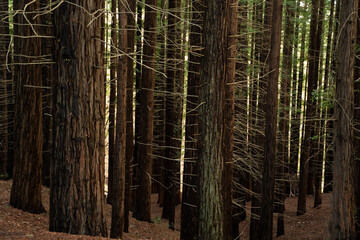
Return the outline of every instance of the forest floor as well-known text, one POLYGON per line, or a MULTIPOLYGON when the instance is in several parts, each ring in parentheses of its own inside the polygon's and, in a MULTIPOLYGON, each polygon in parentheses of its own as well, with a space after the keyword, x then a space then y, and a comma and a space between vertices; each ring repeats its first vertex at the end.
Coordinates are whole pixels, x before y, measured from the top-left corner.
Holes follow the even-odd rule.
MULTIPOLYGON (((0 181, 0 239, 82 239, 106 239, 106 238, 83 236, 78 236, 61 233, 48 232, 49 189, 44 187, 42 192, 43 196, 43 202, 47 212, 46 213, 37 215, 24 212, 13 208, 9 206, 10 192, 12 181, 0 181)), ((331 217, 330 206, 330 202, 331 194, 323 194, 323 203, 321 207, 316 209, 312 208, 313 202, 313 198, 308 196, 308 202, 307 214, 300 216, 296 216, 297 198, 288 198, 286 201, 285 224, 285 235, 277 239, 281 240, 310 239, 326 239, 327 235, 327 224, 331 217)), ((174 231, 168 229, 168 222, 161 219, 161 209, 158 205, 156 195, 153 195, 152 213, 154 223, 142 222, 138 221, 134 218, 130 218, 130 226, 129 233, 124 234, 123 239, 132 239, 174 240, 180 238, 180 205, 176 210, 176 222, 174 231)), ((249 239, 249 218, 240 224, 240 230, 241 234, 239 239, 249 239)), ((106 214, 108 227, 110 226, 111 216, 111 206, 106 204, 106 214)), ((274 214, 274 232, 276 235, 276 222, 277 214, 274 214)), ((247 210, 250 210, 248 205, 247 210)))

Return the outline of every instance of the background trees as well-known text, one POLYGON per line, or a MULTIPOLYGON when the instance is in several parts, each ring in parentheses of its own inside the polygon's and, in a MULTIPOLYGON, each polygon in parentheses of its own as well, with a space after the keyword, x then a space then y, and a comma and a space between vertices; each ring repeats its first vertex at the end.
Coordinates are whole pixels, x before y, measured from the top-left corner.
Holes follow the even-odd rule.
MULTIPOLYGON (((286 18, 281 19, 282 0, 232 0, 227 1, 173 0, 60 2, 37 0, 33 1, 1 1, 0 42, 1 47, 0 92, 0 178, 13 177, 12 205, 32 212, 41 212, 41 181, 51 187, 50 230, 95 235, 107 235, 103 213, 105 196, 113 208, 112 237, 118 237, 129 228, 128 218, 130 211, 140 220, 151 221, 151 196, 158 193, 158 202, 163 208, 163 218, 169 220, 169 227, 175 229, 175 207, 181 201, 181 239, 209 238, 210 233, 224 239, 236 238, 239 234, 239 222, 245 219, 246 201, 251 201, 250 239, 271 238, 273 211, 279 213, 278 234, 283 234, 284 199, 287 194, 297 192, 291 187, 300 179, 300 194, 298 202, 298 214, 306 213, 306 195, 315 195, 314 207, 321 206, 321 192, 332 190, 332 159, 333 123, 336 127, 334 155, 338 165, 342 160, 350 164, 348 169, 337 168, 334 174, 355 174, 344 182, 348 190, 336 184, 335 196, 346 197, 344 210, 351 210, 356 188, 351 187, 358 175, 354 161, 357 151, 352 155, 351 138, 357 140, 356 99, 340 92, 357 92, 357 63, 344 60, 353 58, 356 48, 348 42, 356 37, 353 15, 357 12, 357 4, 332 0, 285 0, 286 18), (347 146, 341 137, 346 131, 349 135, 347 146), (22 207, 25 201, 33 202, 32 207, 22 207), (16 93, 15 116, 13 106, 14 88, 16 93), (355 71, 355 77, 346 75, 341 73, 355 71), (109 154, 105 154, 105 147, 109 145, 109 154), (280 103, 277 102, 280 82, 280 103), (334 103, 337 109, 332 117, 334 103)), ((341 203, 335 201, 333 225, 346 223, 339 211, 341 203)), ((352 214, 346 221, 352 224, 354 218, 352 214)))

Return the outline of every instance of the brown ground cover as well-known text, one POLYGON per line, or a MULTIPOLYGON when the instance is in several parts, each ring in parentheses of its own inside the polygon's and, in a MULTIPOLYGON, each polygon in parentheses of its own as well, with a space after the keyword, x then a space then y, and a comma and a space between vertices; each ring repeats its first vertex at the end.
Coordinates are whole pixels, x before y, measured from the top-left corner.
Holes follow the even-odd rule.
MULTIPOLYGON (((9 200, 11 185, 12 181, 0 181, 0 239, 90 239, 106 239, 106 238, 83 236, 78 236, 61 233, 48 232, 49 191, 49 188, 43 188, 43 203, 48 213, 37 215, 24 212, 13 208, 9 206, 9 200)), ((282 240, 309 239, 327 239, 327 225, 331 217, 330 206, 330 202, 331 194, 323 194, 323 205, 317 209, 312 208, 313 202, 313 198, 309 197, 307 202, 308 204, 308 212, 302 216, 296 216, 297 198, 290 198, 286 200, 285 225, 285 236, 276 239, 282 240)), ((161 220, 161 209, 156 202, 158 198, 154 194, 152 207, 153 223, 141 222, 133 218, 130 219, 130 229, 129 233, 125 233, 123 239, 135 239, 174 240, 180 238, 180 205, 176 210, 176 216, 175 231, 168 229, 168 222, 165 220, 161 220)), ((240 224, 240 228, 241 234, 239 239, 248 239, 249 235, 249 213, 247 220, 240 224)), ((111 205, 106 205, 106 214, 108 226, 110 226, 111 214, 111 205)), ((276 235, 276 219, 277 215, 275 213, 274 220, 274 232, 276 235)))

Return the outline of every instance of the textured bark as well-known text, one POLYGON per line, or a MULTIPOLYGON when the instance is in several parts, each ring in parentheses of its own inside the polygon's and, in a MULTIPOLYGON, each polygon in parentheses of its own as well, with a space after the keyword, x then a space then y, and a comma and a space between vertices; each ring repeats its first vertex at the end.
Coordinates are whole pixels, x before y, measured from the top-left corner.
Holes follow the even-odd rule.
POLYGON ((204 56, 201 64, 199 100, 205 104, 200 105, 199 110, 199 141, 198 148, 199 170, 199 194, 200 198, 199 213, 199 239, 224 239, 224 203, 222 186, 223 182, 223 173, 225 166, 224 156, 222 156, 222 144, 224 135, 223 120, 224 115, 225 87, 226 79, 227 47, 228 21, 227 14, 229 13, 230 1, 224 1, 210 0, 206 2, 203 33, 203 38, 204 56))
MULTIPOLYGON (((330 86, 331 82, 329 78, 331 76, 332 76, 330 64, 331 59, 332 55, 333 38, 333 25, 335 2, 335 0, 331 0, 330 7, 329 24, 327 40, 326 57, 325 63, 324 84, 324 92, 327 92, 329 86, 330 86)), ((322 124, 324 129, 324 133, 326 130, 326 135, 324 135, 325 140, 324 141, 326 152, 328 151, 329 143, 328 121, 327 121, 329 117, 328 115, 329 109, 327 106, 323 111, 324 121, 322 124)), ((328 174, 331 174, 331 167, 328 161, 325 161, 324 182, 324 192, 328 192, 330 183, 326 181, 329 179, 328 178, 328 174)))
MULTIPOLYGON (((44 87, 42 91, 43 113, 43 151, 42 156, 43 160, 42 179, 42 184, 47 187, 50 187, 50 165, 52 154, 52 130, 53 126, 52 111, 52 107, 53 103, 52 98, 52 80, 54 75, 52 65, 48 64, 44 64, 42 67, 42 83, 44 87)), ((42 36, 51 36, 53 35, 51 26, 52 22, 50 14, 45 14, 41 16, 41 22, 44 26, 42 28, 42 36)), ((54 46, 54 41, 50 38, 42 38, 41 41, 41 46, 42 56, 49 56, 54 46)), ((49 4, 49 0, 41 0, 41 6, 43 7, 49 4)))
MULTIPOLYGON (((42 131, 42 95, 41 91, 42 79, 41 65, 39 64, 41 53, 41 39, 37 37, 24 38, 20 37, 15 37, 14 42, 14 52, 15 70, 14 80, 16 84, 15 105, 15 119, 16 133, 15 146, 14 167, 13 184, 11 190, 10 201, 10 205, 16 208, 33 213, 40 213, 46 211, 42 205, 41 192, 42 168, 42 146, 43 142, 42 131)), ((27 13, 16 16, 14 20, 18 25, 15 29, 14 35, 21 36, 35 36, 34 30, 39 32, 39 26, 34 25, 30 26, 25 18, 32 19, 31 24, 40 24, 40 17, 33 19, 35 12, 40 6, 40 1, 33 1, 26 9, 27 13)), ((23 10, 28 1, 23 0, 17 2, 13 8, 17 10, 23 10)))
MULTIPOLYGON (((132 190, 130 190, 133 183, 132 178, 132 170, 134 151, 134 130, 133 125, 134 121, 133 116, 133 101, 134 79, 134 61, 129 56, 127 59, 127 90, 126 94, 127 98, 126 105, 126 154, 125 177, 126 183, 125 187, 124 226, 124 231, 129 233, 129 212, 132 205, 132 190)), ((132 30, 127 31, 128 50, 130 54, 135 52, 135 32, 133 29, 135 29, 135 20, 132 14, 128 14, 127 17, 128 28, 132 30)), ((128 1, 131 13, 136 13, 136 0, 128 1)))
POLYGON ((275 175, 276 151, 277 112, 278 104, 278 82, 279 74, 280 54, 281 34, 282 12, 282 0, 274 0, 273 5, 271 28, 270 55, 269 53, 269 74, 267 87, 266 104, 266 115, 264 157, 264 165, 262 185, 262 203, 260 223, 261 226, 260 231, 260 239, 272 239, 273 221, 273 209, 274 197, 275 175))
POLYGON ((289 131, 289 121, 290 99, 290 83, 292 68, 292 54, 293 42, 294 26, 292 22, 294 17, 294 9, 288 1, 286 5, 286 10, 285 17, 286 15, 284 36, 283 59, 282 65, 283 67, 283 72, 281 76, 280 108, 280 119, 279 128, 280 138, 278 144, 279 149, 278 153, 277 174, 276 178, 278 182, 276 186, 278 193, 276 198, 278 198, 278 204, 275 205, 274 212, 276 209, 278 213, 277 236, 284 235, 284 216, 283 216, 285 209, 285 169, 288 165, 288 161, 289 131))
MULTIPOLYGON (((329 120, 327 126, 328 139, 328 150, 326 154, 326 160, 324 182, 324 192, 329 192, 333 190, 333 175, 332 170, 333 172, 334 150, 333 142, 334 136, 334 120, 329 120)), ((336 52, 337 42, 335 39, 338 39, 339 27, 339 19, 341 2, 340 0, 336 2, 335 19, 334 41, 333 42, 332 47, 331 68, 331 72, 336 72, 336 52)), ((328 118, 331 119, 334 115, 334 102, 328 110, 328 118)), ((333 86, 335 84, 333 80, 328 84, 333 86)))
POLYGON ((125 191, 125 174, 126 152, 126 114, 127 109, 126 105, 127 99, 126 92, 127 94, 127 61, 128 57, 125 55, 128 51, 127 46, 127 2, 126 0, 118 0, 119 20, 119 35, 118 48, 124 55, 121 56, 118 62, 117 71, 117 99, 116 122, 115 150, 115 154, 112 172, 113 172, 112 201, 112 217, 110 238, 121 238, 124 230, 124 213, 125 191))
POLYGON ((313 160, 312 155, 315 141, 312 138, 315 132, 314 130, 316 113, 315 112, 315 102, 313 98, 313 93, 317 88, 318 77, 319 55, 319 49, 317 45, 317 41, 318 37, 317 32, 318 20, 319 2, 316 0, 312 0, 312 12, 310 28, 309 50, 308 54, 309 60, 309 73, 307 95, 306 116, 306 120, 304 126, 305 130, 303 150, 300 159, 300 171, 299 194, 297 211, 297 215, 303 215, 306 211, 306 194, 308 189, 308 185, 313 183, 308 183, 309 177, 309 162, 313 160))
POLYGON ((164 195, 163 212, 162 217, 169 219, 169 228, 174 229, 175 212, 176 200, 176 196, 179 191, 180 170, 182 121, 182 103, 181 99, 182 93, 181 79, 179 73, 182 71, 178 68, 181 63, 181 51, 177 48, 181 43, 181 35, 178 27, 179 23, 181 2, 177 0, 169 0, 169 9, 167 35, 167 63, 166 96, 165 142, 165 179, 164 183, 166 188, 164 195))
POLYGON ((221 148, 224 165, 222 180, 222 187, 224 203, 224 228, 223 230, 224 234, 223 239, 232 240, 233 234, 233 217, 232 219, 233 211, 233 173, 234 151, 234 113, 235 115, 234 107, 234 103, 236 63, 236 59, 237 39, 236 39, 238 28, 238 0, 230 0, 230 5, 226 20, 228 25, 227 30, 227 56, 225 74, 225 89, 223 113, 223 135, 221 148))
MULTIPOLYGON (((118 58, 112 57, 110 64, 110 88, 109 111, 109 122, 108 145, 108 188, 108 194, 106 200, 108 204, 112 204, 112 197, 113 189, 112 191, 113 183, 113 166, 115 159, 115 119, 116 97, 116 88, 117 70, 118 58)), ((117 54, 116 50, 118 41, 117 42, 118 34, 116 29, 117 23, 117 1, 113 0, 111 3, 112 18, 111 31, 111 52, 112 56, 117 54)))
POLYGON ((335 105, 335 140, 334 138, 335 153, 333 173, 334 178, 333 183, 332 219, 330 227, 331 239, 356 239, 355 230, 355 216, 354 177, 354 170, 355 164, 353 152, 354 148, 354 131, 353 127, 354 113, 354 54, 356 51, 355 41, 357 28, 357 19, 358 1, 349 0, 347 1, 342 1, 340 16, 340 26, 342 26, 338 39, 337 54, 336 88, 335 105))
MULTIPOLYGON (((1 53, 0 62, 0 114, 0 160, 0 179, 3 180, 8 178, 7 170, 8 152, 8 111, 7 102, 8 98, 7 89, 7 81, 9 81, 7 72, 6 61, 6 54, 8 50, 9 44, 9 24, 5 21, 0 22, 0 31, 1 35, 0 40, 0 49, 1 53)), ((0 10, 3 14, 8 12, 8 0, 2 0, 0 3, 0 10)))
MULTIPOLYGON (((315 143, 315 156, 313 156, 314 168, 314 207, 318 207, 322 203, 321 192, 321 187, 323 164, 323 153, 322 155, 323 150, 321 142, 322 136, 322 120, 318 120, 316 123, 316 127, 314 133, 315 136, 318 135, 317 143, 315 143)), ((322 31, 323 27, 325 2, 324 0, 320 0, 319 14, 317 34, 317 41, 316 46, 318 50, 318 56, 319 60, 318 61, 317 72, 321 72, 322 62, 320 58, 322 59, 321 48, 322 50, 322 31)), ((321 114, 321 93, 320 91, 318 98, 317 106, 316 113, 317 119, 322 119, 321 114)), ((318 76, 318 85, 321 92, 322 79, 321 73, 319 78, 318 76)))
POLYGON ((198 172, 198 158, 197 154, 198 134, 198 120, 199 114, 198 110, 199 100, 199 79, 201 57, 201 49, 200 47, 202 43, 201 28, 202 20, 203 0, 202 0, 192 2, 192 8, 191 12, 193 12, 190 28, 189 57, 189 66, 187 98, 185 142, 185 153, 184 168, 182 201, 181 214, 181 229, 180 238, 184 240, 192 240, 198 238, 199 217, 198 172))
POLYGON ((151 180, 150 176, 152 175, 152 153, 153 127, 154 91, 154 80, 155 74, 154 70, 155 64, 156 42, 156 12, 153 11, 151 7, 156 5, 156 0, 146 0, 144 30, 143 62, 144 66, 142 70, 142 75, 139 92, 139 113, 140 111, 138 130, 139 131, 137 153, 137 170, 138 186, 136 192, 136 217, 138 220, 151 221, 151 180))
MULTIPOLYGON (((142 69, 142 60, 143 44, 142 40, 143 34, 142 36, 143 20, 142 22, 143 4, 137 4, 137 8, 136 39, 137 39, 136 46, 137 55, 136 53, 135 75, 136 74, 135 78, 136 84, 135 86, 136 90, 136 94, 135 99, 136 97, 135 118, 135 134, 134 139, 135 137, 134 150, 134 162, 133 166, 137 166, 138 145, 139 135, 140 108, 139 106, 140 98, 139 92, 141 87, 142 69)), ((133 214, 134 218, 136 215, 136 189, 132 193, 133 200, 132 204, 133 214)), ((137 171, 137 167, 133 167, 133 182, 136 187, 139 183, 137 171)))
POLYGON ((66 232, 74 234, 107 236, 107 232, 104 211, 105 203, 104 186, 105 130, 104 73, 103 67, 104 61, 103 32, 101 28, 102 16, 95 15, 95 20, 82 9, 92 12, 104 8, 104 1, 92 1, 73 1, 76 5, 64 3, 54 10, 54 31, 56 39, 56 43, 54 56, 56 60, 54 84, 54 144, 51 168, 50 217, 50 231, 66 232))

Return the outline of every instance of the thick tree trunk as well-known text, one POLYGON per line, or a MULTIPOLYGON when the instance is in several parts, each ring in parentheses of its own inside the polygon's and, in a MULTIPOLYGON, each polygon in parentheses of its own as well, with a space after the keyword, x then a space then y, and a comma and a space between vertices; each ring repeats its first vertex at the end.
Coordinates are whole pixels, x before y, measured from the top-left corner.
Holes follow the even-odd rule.
POLYGON ((279 74, 280 54, 281 34, 282 12, 282 0, 274 0, 273 5, 271 28, 270 55, 269 53, 269 74, 267 87, 266 104, 265 136, 264 157, 264 167, 262 185, 262 203, 260 223, 261 226, 260 231, 260 239, 272 239, 273 219, 274 188, 275 184, 275 174, 276 152, 276 142, 277 120, 278 96, 278 82, 279 74))
POLYGON ((316 0, 312 0, 312 12, 310 28, 309 51, 308 55, 309 57, 309 76, 307 94, 306 116, 306 120, 304 125, 305 131, 304 140, 304 144, 300 160, 300 171, 299 194, 297 211, 297 215, 303 215, 306 211, 306 196, 308 188, 308 184, 313 184, 308 182, 309 178, 309 162, 312 161, 312 156, 314 145, 314 141, 312 138, 314 135, 315 116, 316 118, 315 109, 315 102, 313 98, 313 91, 317 89, 317 84, 319 60, 318 55, 317 41, 318 37, 317 32, 318 20, 319 2, 316 0))
POLYGON ((72 4, 64 3, 54 10, 54 28, 56 43, 54 56, 56 60, 54 91, 54 140, 53 157, 51 165, 50 221, 50 231, 66 232, 74 234, 97 235, 107 236, 107 232, 104 211, 105 204, 104 185, 105 131, 104 74, 103 66, 104 62, 103 33, 101 29, 102 16, 92 16, 96 19, 91 18, 84 10, 91 12, 104 8, 104 1, 92 1, 76 1, 72 4))
POLYGON ((337 50, 336 94, 335 99, 335 153, 333 173, 334 177, 333 184, 332 216, 330 228, 331 239, 356 239, 355 226, 355 216, 354 177, 354 170, 355 164, 353 152, 354 148, 354 131, 353 127, 354 113, 354 54, 356 51, 356 45, 354 39, 356 38, 358 1, 350 0, 341 2, 340 22, 341 30, 339 34, 337 50))
POLYGON ((156 45, 156 12, 151 8, 156 6, 156 0, 146 0, 144 30, 143 62, 144 66, 142 70, 142 75, 139 92, 139 119, 138 132, 137 163, 137 173, 138 185, 136 193, 136 217, 138 220, 151 221, 151 186, 152 164, 152 153, 153 131, 153 127, 154 91, 154 80, 155 74, 154 70, 155 65, 156 45))
POLYGON ((222 156, 222 146, 224 134, 224 108, 226 77, 227 49, 227 43, 229 20, 227 17, 230 9, 230 1, 224 1, 210 0, 206 2, 203 33, 203 38, 204 56, 201 64, 200 79, 200 86, 199 96, 200 102, 204 102, 199 108, 199 142, 198 147, 199 169, 199 193, 200 197, 199 214, 199 239, 224 239, 225 235, 223 231, 225 222, 224 215, 224 194, 222 190, 223 178, 223 172, 225 168, 224 156, 222 156))
MULTIPOLYGON (((42 204, 41 194, 42 166, 42 146, 43 142, 42 129, 42 92, 41 94, 42 78, 41 66, 39 63, 41 60, 41 39, 35 36, 35 31, 39 31, 40 17, 34 19, 35 13, 40 7, 40 1, 34 1, 28 5, 24 14, 17 15, 14 20, 17 25, 14 34, 16 36, 31 36, 27 38, 19 37, 15 37, 14 41, 15 67, 15 72, 14 80, 16 84, 15 104, 15 122, 16 130, 13 183, 10 198, 10 205, 16 208, 33 213, 41 213, 45 210, 42 204), (28 24, 30 18, 32 26, 28 24)), ((22 0, 15 3, 14 10, 23 10, 28 1, 22 0)))
POLYGON ((118 48, 124 55, 121 56, 118 62, 117 71, 117 99, 116 122, 115 150, 115 154, 112 171, 113 173, 112 200, 112 214, 111 231, 110 238, 121 238, 124 230, 124 213, 125 191, 125 174, 126 152, 126 112, 127 110, 126 105, 127 99, 126 95, 127 91, 127 61, 128 57, 124 54, 128 53, 127 47, 127 0, 118 0, 119 20, 119 35, 118 48))
POLYGON ((200 70, 202 37, 200 33, 201 31, 202 20, 203 0, 192 1, 192 11, 193 13, 191 21, 189 47, 189 63, 188 86, 186 110, 185 152, 184 165, 183 190, 181 213, 181 229, 180 238, 184 240, 192 240, 198 238, 199 216, 198 173, 198 158, 197 154, 198 132, 198 121, 199 113, 198 109, 199 101, 199 77, 200 70))

